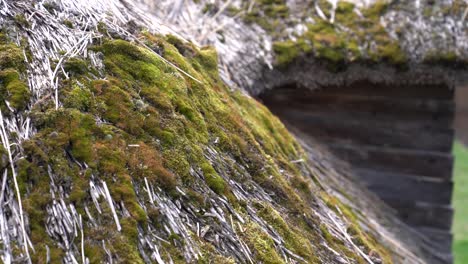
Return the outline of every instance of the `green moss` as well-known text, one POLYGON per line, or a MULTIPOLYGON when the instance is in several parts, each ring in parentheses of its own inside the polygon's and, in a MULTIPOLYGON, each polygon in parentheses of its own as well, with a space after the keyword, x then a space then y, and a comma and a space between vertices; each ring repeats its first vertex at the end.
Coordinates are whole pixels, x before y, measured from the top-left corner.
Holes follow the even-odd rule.
POLYGON ((328 231, 327 227, 323 224, 321 224, 320 227, 321 232, 323 236, 324 237, 328 244, 335 244, 337 239, 328 231))
POLYGON ((377 50, 378 54, 376 54, 374 59, 377 61, 380 60, 386 61, 394 65, 401 65, 405 64, 408 60, 406 54, 403 52, 398 44, 394 42, 392 42, 385 45, 378 46, 377 50))
POLYGON ((66 92, 65 97, 63 101, 64 107, 77 109, 84 112, 88 112, 92 110, 93 106, 93 95, 90 90, 86 87, 79 87, 78 85, 74 85, 71 90, 72 91, 66 92))
POLYGON ((210 3, 206 3, 208 4, 205 4, 202 10, 202 13, 206 14, 207 13, 214 13, 212 14, 216 13, 216 9, 217 9, 215 5, 210 3))
POLYGON ((47 234, 45 228, 47 215, 46 210, 46 206, 51 203, 52 199, 50 192, 50 179, 44 177, 47 173, 46 168, 37 166, 37 164, 43 164, 48 161, 52 157, 43 156, 40 149, 34 140, 30 140, 23 144, 24 152, 26 158, 17 163, 18 169, 18 181, 22 195, 23 208, 27 214, 29 218, 30 237, 31 241, 35 246, 35 253, 31 252, 32 263, 46 263, 45 259, 47 255, 46 245, 50 250, 50 262, 58 262, 62 261, 65 252, 61 249, 55 246, 54 242, 47 234))
POLYGON ((194 59, 200 66, 200 70, 207 73, 208 77, 216 79, 219 78, 218 71, 218 58, 216 50, 212 47, 204 47, 195 55, 194 59))
POLYGON ((304 236, 305 234, 298 230, 295 230, 294 225, 287 223, 283 217, 275 210, 271 206, 264 204, 256 204, 259 208, 258 214, 279 233, 283 237, 286 247, 302 257, 307 260, 307 263, 318 263, 318 258, 316 258, 313 250, 311 246, 312 242, 308 238, 304 236))
POLYGON ((86 177, 78 177, 73 180, 73 186, 71 189, 70 194, 68 198, 71 203, 76 204, 82 204, 86 201, 88 194, 87 189, 90 183, 86 180, 92 177, 88 176, 90 175, 86 175, 86 177))
POLYGON ((188 105, 183 102, 179 101, 176 101, 178 102, 174 102, 177 104, 175 110, 186 117, 189 120, 195 122, 197 118, 196 119, 196 115, 193 109, 188 105))
POLYGON ((185 181, 190 181, 190 164, 186 158, 186 157, 185 153, 181 150, 169 149, 168 149, 163 151, 164 163, 165 166, 169 168, 180 177, 185 181))
POLYGON ((289 41, 279 42, 275 42, 273 45, 273 49, 276 55, 276 63, 279 65, 289 65, 292 61, 298 57, 300 51, 296 43, 290 40, 289 41))
POLYGON ((332 48, 319 45, 317 49, 317 55, 321 58, 334 64, 341 63, 345 62, 346 56, 343 49, 338 47, 332 47, 332 48))
POLYGON ((355 41, 349 41, 347 44, 347 49, 350 55, 349 59, 351 62, 357 60, 359 60, 361 57, 361 52, 358 43, 355 41))
POLYGON ((173 35, 167 35, 166 38, 167 42, 173 45, 177 49, 179 53, 186 57, 192 58, 190 57, 192 57, 197 53, 194 45, 188 42, 186 42, 180 39, 173 35))
POLYGON ((132 239, 136 231, 136 227, 127 220, 122 220, 122 235, 117 235, 111 242, 112 252, 118 254, 119 260, 123 263, 128 263, 143 264, 145 263, 142 258, 139 252, 136 240, 132 239))
MULTIPOLYGON (((354 251, 354 248, 350 247, 350 248, 345 245, 345 243, 333 235, 329 232, 327 227, 323 224, 320 225, 320 230, 323 237, 327 243, 328 246, 333 248, 334 250, 347 257, 348 258, 356 260, 359 263, 366 263, 366 261, 359 255, 354 251)), ((375 256, 375 252, 369 252, 369 254, 371 254, 375 256)), ((392 263, 390 262, 385 262, 385 261, 382 263, 392 263)))
POLYGON ((283 1, 272 1, 268 0, 266 1, 262 1, 264 5, 265 3, 266 8, 264 10, 265 14, 270 17, 278 17, 282 18, 287 17, 289 13, 289 9, 288 8, 283 1))
POLYGON ((1 145, 0 146, 0 168, 5 168, 8 164, 9 163, 7 155, 8 154, 6 149, 1 145))
MULTIPOLYGON (((25 69, 24 57, 22 49, 14 44, 10 44, 5 36, 0 33, 1 37, 0 44, 0 108, 6 113, 10 112, 4 103, 4 100, 8 102, 10 107, 17 111, 24 111, 28 104, 30 97, 30 92, 26 83, 22 80, 21 75, 25 69)), ((25 52, 27 56, 30 53, 25 52)))
POLYGON ((138 177, 142 180, 145 178, 157 183, 160 186, 167 190, 171 190, 175 187, 176 183, 176 177, 169 171, 163 166, 163 162, 162 158, 158 152, 156 151, 154 146, 149 146, 142 142, 139 142, 138 147, 129 151, 128 164, 134 173, 134 178, 138 177))
POLYGON ((366 9, 362 10, 363 15, 369 18, 374 18, 372 19, 380 18, 388 9, 389 5, 389 1, 387 0, 378 0, 372 5, 366 9))
POLYGON ((323 12, 326 17, 330 17, 331 16, 330 11, 333 7, 331 3, 327 0, 318 0, 316 1, 318 5, 323 12))
POLYGON ((24 110, 29 102, 30 96, 30 92, 28 87, 26 83, 21 80, 19 74, 16 70, 10 69, 0 71, 0 89, 2 92, 1 98, 3 96, 4 100, 8 101, 11 107, 19 111, 24 110))
POLYGON ((90 263, 98 263, 104 259, 105 259, 106 256, 104 251, 102 248, 102 244, 97 244, 85 243, 85 248, 84 246, 85 252, 85 256, 89 259, 90 263))
POLYGON ((423 16, 426 18, 430 18, 432 16, 433 12, 433 8, 431 7, 425 7, 423 11, 423 16))
MULTIPOLYGON (((338 199, 327 194, 322 194, 322 198, 323 197, 328 207, 336 212, 337 215, 345 218, 348 223, 347 233, 351 235, 353 242, 362 249, 365 254, 372 254, 377 255, 382 261, 382 263, 393 263, 389 251, 377 242, 375 238, 368 232, 364 232, 359 225, 359 218, 357 214, 348 206, 339 201, 338 199)), ((346 250, 344 252, 348 254, 355 254, 346 250)))
POLYGON ((347 58, 346 49, 346 43, 345 36, 337 32, 333 24, 324 21, 320 21, 316 23, 308 26, 308 32, 304 35, 302 39, 297 42, 290 41, 278 42, 274 43, 274 50, 277 55, 277 61, 278 65, 288 65, 301 54, 306 54, 312 52, 317 58, 326 62, 333 68, 334 67, 344 63, 347 58))
POLYGON ((63 24, 67 26, 68 28, 73 29, 74 27, 73 22, 69 20, 65 19, 64 21, 63 19, 63 24))
POLYGON ((226 184, 223 178, 217 174, 213 167, 208 163, 206 162, 200 165, 206 180, 208 186, 215 192, 219 194, 223 194, 225 192, 226 188, 226 184))
POLYGON ((15 15, 14 19, 17 24, 23 27, 27 28, 31 27, 30 26, 29 22, 23 14, 19 14, 15 15))
POLYGON ((433 51, 427 53, 423 60, 424 63, 429 64, 435 64, 453 68, 466 68, 467 61, 460 60, 456 53, 454 52, 447 52, 433 51))
POLYGON ((4 44, 0 43, 0 70, 6 69, 7 68, 11 68, 19 70, 23 70, 24 68, 24 58, 21 49, 17 46, 13 44, 4 44))
POLYGON ((355 5, 352 3, 344 1, 339 1, 337 5, 336 11, 337 15, 338 16, 342 14, 349 14, 353 12, 355 8, 355 5))
POLYGON ((197 263, 202 264, 219 263, 228 264, 235 264, 236 262, 234 258, 232 257, 227 257, 220 255, 212 245, 203 241, 199 241, 200 245, 201 243, 201 247, 202 253, 200 258, 197 262, 197 263))
POLYGON ((450 3, 441 9, 441 13, 446 16, 454 17, 463 15, 468 5, 465 1, 461 0, 455 0, 450 2, 448 2, 450 3))
POLYGON ((48 1, 43 3, 43 7, 50 13, 53 14, 54 11, 59 9, 59 8, 55 2, 48 1))
MULTIPOLYGON (((247 13, 244 18, 245 22, 250 23, 256 23, 267 31, 274 34, 275 31, 280 31, 284 29, 286 25, 282 24, 280 20, 288 17, 289 13, 289 9, 284 0, 261 0, 256 3, 250 13, 247 13)), ((248 5, 244 6, 247 10, 248 5)))
MULTIPOLYGON (((351 3, 343 1, 339 1, 336 10, 336 23, 334 24, 325 21, 320 18, 316 18, 315 22, 308 24, 308 30, 302 36, 296 36, 296 41, 287 40, 274 43, 274 50, 277 57, 276 64, 283 67, 288 65, 295 60, 298 56, 310 54, 323 63, 328 70, 334 72, 344 70, 351 62, 356 63, 386 63, 400 67, 405 65, 408 59, 406 55, 399 46, 398 41, 392 39, 380 24, 380 18, 387 10, 389 3, 386 1, 378 1, 369 7, 361 11, 364 16, 360 17, 354 12, 355 6, 351 3), (373 47, 370 51, 360 47, 373 47)), ((330 4, 326 1, 319 1, 318 4, 324 12, 331 9, 330 4)), ((330 16, 327 12, 325 15, 330 16)))
POLYGON ((95 121, 93 117, 89 115, 81 113, 75 110, 63 109, 58 111, 48 112, 44 117, 44 125, 50 128, 46 131, 54 132, 47 136, 55 146, 66 147, 75 158, 81 161, 90 162, 94 160, 94 152, 92 146, 93 135, 98 129, 95 124, 95 121))
MULTIPOLYGON (((104 80, 93 80, 92 68, 82 66, 87 62, 77 61, 78 67, 70 67, 70 80, 64 82, 61 98, 64 108, 57 110, 50 104, 34 108, 32 115, 39 132, 29 141, 24 143, 26 157, 20 171, 21 189, 34 234, 33 245, 52 245, 44 229, 46 218, 44 209, 51 201, 47 168, 44 164, 48 164, 61 185, 65 186, 66 202, 73 203, 79 212, 84 212, 83 206, 89 199, 89 178, 94 175, 107 182, 111 195, 117 204, 123 204, 130 214, 121 216, 122 233, 117 232, 108 203, 101 203, 100 227, 85 227, 85 250, 91 260, 99 260, 105 254, 97 245, 103 238, 110 242, 106 246, 121 263, 143 263, 138 251, 138 228, 146 228, 149 222, 162 230, 160 212, 146 200, 145 181, 170 196, 179 199, 190 199, 189 204, 201 209, 209 206, 214 193, 225 196, 241 213, 248 202, 238 203, 221 175, 229 175, 240 182, 254 181, 275 197, 275 203, 288 210, 283 216, 266 203, 258 207, 260 216, 282 235, 287 247, 311 263, 315 263, 317 252, 312 251, 312 245, 318 245, 317 231, 305 224, 305 219, 317 226, 318 220, 313 217, 311 193, 313 183, 303 172, 304 166, 289 162, 305 157, 303 151, 281 122, 263 105, 238 91, 232 91, 222 83, 217 72, 217 57, 213 49, 193 49, 193 54, 182 54, 189 44, 144 33, 139 38, 149 47, 158 47, 152 51, 123 40, 106 40, 92 49, 104 53, 104 80), (163 61, 154 52, 160 52, 164 57, 201 82, 194 81, 163 61), (206 158, 208 146, 218 153, 219 162, 206 158), (191 176, 190 169, 203 171, 204 179, 191 176), (200 193, 200 183, 209 186, 214 192, 200 193), (188 197, 177 194, 175 186, 184 191, 188 197)), ((282 257, 276 250, 274 241, 256 224, 248 222, 245 231, 238 234, 252 249, 258 263, 284 263, 282 257)), ((161 253, 164 260, 184 263, 182 240, 176 234, 166 234, 163 238, 172 243, 161 243, 161 253)), ((199 260, 214 259, 221 263, 232 262, 232 259, 223 257, 204 246, 204 256, 199 260)), ((322 30, 326 32, 331 29, 327 24, 322 30)), ((303 42, 298 42, 298 46, 303 50, 303 42)), ((54 252, 58 258, 64 252, 54 252)), ((200 240, 199 245, 210 242, 200 240)))
POLYGON ((64 64, 64 70, 67 72, 74 74, 83 74, 89 71, 87 62, 84 60, 77 58, 69 58, 64 64))
POLYGON ((256 258, 260 263, 271 264, 276 264, 285 263, 279 254, 275 249, 274 241, 257 225, 253 223, 248 223, 245 238, 249 247, 255 250, 256 258))

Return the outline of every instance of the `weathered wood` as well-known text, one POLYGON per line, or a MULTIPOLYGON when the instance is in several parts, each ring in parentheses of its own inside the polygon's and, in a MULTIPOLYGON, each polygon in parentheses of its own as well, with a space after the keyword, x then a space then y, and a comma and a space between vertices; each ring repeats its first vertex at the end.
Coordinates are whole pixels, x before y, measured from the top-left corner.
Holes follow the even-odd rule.
POLYGON ((417 175, 412 175, 399 173, 391 173, 362 168, 356 168, 354 171, 357 178, 365 184, 368 188, 379 196, 384 198, 393 200, 398 199, 408 203, 421 202, 425 202, 437 204, 450 204, 451 200, 453 185, 452 181, 443 179, 438 179, 417 175))
POLYGON ((367 82, 357 82, 346 87, 338 86, 330 86, 318 92, 325 94, 344 94, 361 95, 365 96, 374 95, 386 96, 396 98, 406 98, 429 99, 448 100, 452 100, 454 96, 454 90, 442 85, 413 85, 409 86, 405 85, 398 85, 398 86, 379 83, 380 84, 374 84, 367 82))
POLYGON ((378 120, 410 120, 418 122, 426 122, 435 126, 451 127, 453 123, 455 108, 454 102, 450 100, 428 99, 405 99, 388 97, 377 95, 330 94, 309 91, 303 92, 298 92, 293 89, 284 89, 267 96, 261 97, 264 103, 271 106, 272 111, 276 112, 275 110, 293 109, 327 115, 333 113, 348 113, 355 117, 374 118, 378 120))
POLYGON ((454 126, 456 129, 457 135, 457 139, 464 143, 464 144, 468 144, 468 99, 467 101, 468 95, 468 85, 457 90, 456 102, 457 108, 456 115, 456 119, 454 122, 454 126))
POLYGON ((452 250, 452 243, 453 235, 450 231, 446 230, 436 229, 438 228, 424 227, 416 227, 417 230, 421 233, 426 235, 429 239, 431 243, 432 244, 436 247, 440 249, 440 251, 447 252, 451 252, 452 250))
POLYGON ((338 158, 349 162, 357 178, 387 204, 396 209, 402 220, 412 226, 428 238, 426 243, 433 244, 439 249, 437 263, 450 263, 452 259, 450 248, 452 238, 450 232, 453 215, 453 211, 450 205, 453 187, 452 176, 453 158, 451 154, 454 135, 453 129, 455 106, 453 100, 454 92, 444 86, 391 86, 379 84, 359 83, 344 87, 328 87, 319 91, 315 91, 294 87, 279 88, 260 96, 264 103, 287 124, 294 127, 318 142, 325 144, 338 158))
POLYGON ((409 203, 406 201, 390 198, 382 197, 383 200, 392 207, 396 209, 402 220, 410 225, 415 226, 423 226, 437 228, 441 229, 450 230, 452 222, 453 216, 453 208, 449 205, 438 205, 436 204, 419 202, 409 203))
POLYGON ((285 109, 281 114, 282 118, 293 124, 311 136, 322 142, 339 144, 348 143, 363 145, 368 145, 397 148, 433 151, 440 151, 447 152, 451 151, 454 134, 454 130, 450 128, 445 128, 433 127, 428 124, 394 120, 393 122, 384 122, 373 119, 358 119, 348 114, 323 114, 305 112, 289 109, 285 109))
POLYGON ((451 179, 452 175, 453 161, 453 156, 448 153, 408 150, 379 147, 358 146, 352 145, 329 145, 331 151, 337 156, 349 162, 354 166, 367 168, 386 172, 412 174, 443 179, 451 179))

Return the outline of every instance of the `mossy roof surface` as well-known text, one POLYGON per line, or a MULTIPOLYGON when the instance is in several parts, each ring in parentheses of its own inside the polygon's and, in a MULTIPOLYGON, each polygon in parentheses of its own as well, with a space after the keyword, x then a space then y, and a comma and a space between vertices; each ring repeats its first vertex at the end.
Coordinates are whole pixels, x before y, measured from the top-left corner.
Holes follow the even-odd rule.
MULTIPOLYGON (((319 180, 318 173, 325 179, 328 172, 309 160, 301 147, 284 126, 267 108, 240 89, 229 88, 217 73, 221 66, 214 48, 201 48, 171 35, 164 36, 146 32, 133 19, 124 25, 114 21, 98 21, 90 13, 102 13, 100 7, 117 3, 105 0, 101 5, 90 5, 83 2, 51 2, 26 5, 20 1, 10 5, 14 12, 33 14, 0 18, 8 27, 0 38, 0 88, 3 92, 0 107, 7 127, 5 136, 12 142, 0 148, 2 168, 8 177, 8 188, 12 189, 12 168, 17 174, 18 188, 26 215, 27 233, 35 250, 30 252, 33 263, 56 262, 78 259, 83 255, 93 263, 106 259, 126 263, 142 263, 151 261, 217 263, 250 262, 279 263, 295 261, 309 263, 338 261, 342 258, 352 263, 365 263, 365 257, 377 262, 392 263, 391 256, 376 228, 365 216, 358 214, 334 193, 319 180), (38 35, 30 34, 34 30, 44 30, 63 42, 64 52, 55 45, 59 42, 47 42, 38 35), (8 150, 13 150, 15 157, 11 168, 6 168, 8 150), (71 19, 56 20, 57 13, 71 19)), ((23 261, 25 257, 19 237, 14 237, 11 251, 16 259, 23 261)), ((121 19, 136 7, 130 5, 106 10, 121 19)), ((287 17, 290 12, 279 6, 266 11, 279 18, 287 17)), ((330 25, 325 24, 319 31, 329 32, 330 25)), ((17 218, 8 223, 18 229, 17 218)), ((11 208, 15 203, 4 203, 5 208, 11 208)), ((331 36, 327 40, 342 45, 331 36)), ((280 0, 271 2, 280 6, 280 0)))
POLYGON ((367 254, 386 263, 391 263, 388 251, 372 238, 372 234, 362 230, 355 218, 336 210, 337 206, 345 206, 335 199, 328 210, 354 230, 352 243, 322 223, 316 213, 327 207, 325 201, 332 198, 319 187, 307 164, 291 162, 305 158, 303 150, 281 123, 267 108, 241 92, 228 89, 219 79, 216 52, 211 48, 199 49, 172 36, 164 37, 143 33, 138 36, 147 48, 124 40, 103 39, 101 43, 90 47, 89 51, 102 54, 104 68, 95 68, 84 58, 69 59, 64 65, 70 78, 62 80, 59 100, 63 103, 57 110, 52 100, 39 100, 28 113, 37 129, 37 134, 22 143, 24 157, 17 165, 19 183, 25 210, 28 216, 31 240, 36 249, 31 255, 33 263, 41 263, 49 255, 51 262, 59 262, 71 254, 63 247, 64 239, 50 227, 51 217, 47 211, 58 199, 81 215, 84 222, 84 254, 92 263, 111 257, 120 262, 145 263, 144 252, 151 255, 151 249, 139 239, 156 234, 161 240, 157 244, 162 260, 183 263, 196 259, 203 264, 215 259, 223 263, 242 261, 248 256, 255 262, 284 263, 284 254, 307 263, 316 263, 337 258, 328 248, 355 262, 364 262, 363 257, 353 249, 353 243, 357 243, 367 254), (182 231, 173 226, 168 211, 164 211, 164 201, 183 204, 183 214, 192 221, 212 228, 200 237, 196 225, 183 226, 189 230, 182 231), (100 185, 101 180, 107 184, 115 209, 104 199, 92 202, 93 184, 100 185), (225 236, 234 234, 249 248, 250 254, 240 256, 222 248, 226 245, 240 245, 225 236), (117 228, 112 210, 117 210, 121 231, 117 228), (229 226, 224 226, 222 219, 228 215, 239 217, 228 220, 229 226), (183 71, 186 75, 162 60, 154 51, 183 71), (213 210, 224 217, 218 219, 212 216, 213 210), (190 255, 187 245, 194 248, 195 255, 190 255), (224 242, 216 242, 215 236, 221 236, 224 242), (324 207, 317 207, 314 201, 319 201, 324 207), (151 189, 154 196, 148 196, 151 189))
MULTIPOLYGON (((200 39, 196 33, 183 31, 188 38, 211 44, 219 49, 221 62, 226 65, 227 77, 222 76, 226 82, 238 85, 254 94, 288 82, 294 82, 312 89, 322 86, 348 83, 354 80, 369 79, 376 82, 429 83, 435 82, 429 76, 437 76, 433 79, 445 79, 447 83, 467 81, 466 70, 468 59, 468 25, 467 21, 468 7, 466 1, 458 0, 434 1, 430 0, 412 1, 382 0, 365 1, 353 0, 316 0, 304 1, 282 0, 266 0, 254 2, 232 1, 225 9, 223 5, 208 5, 202 0, 197 5, 208 7, 201 10, 200 19, 196 15, 193 21, 206 21, 198 28, 204 33, 200 39), (210 30, 212 25, 222 24, 218 28, 214 27, 210 30), (304 81, 302 76, 311 79, 304 81), (408 77, 401 78, 401 73, 408 77)), ((181 15, 188 13, 196 7, 189 7, 180 10, 181 15)))
POLYGON ((280 67, 286 66, 300 56, 310 54, 317 59, 323 61, 331 71, 337 71, 353 63, 373 64, 380 63, 391 65, 400 68, 407 67, 409 63, 416 62, 433 65, 442 65, 450 68, 465 67, 467 62, 467 53, 457 42, 461 41, 464 36, 455 36, 456 32, 441 32, 437 35, 433 32, 433 39, 426 39, 426 46, 424 51, 415 51, 416 35, 413 44, 407 38, 407 31, 411 30, 409 20, 418 19, 420 26, 424 25, 428 34, 445 23, 441 19, 454 22, 461 30, 466 29, 465 13, 468 7, 467 3, 463 1, 422 1, 419 7, 400 1, 381 0, 373 1, 367 5, 356 5, 354 1, 307 1, 300 4, 279 0, 277 1, 261 1, 248 11, 244 21, 249 24, 254 23, 260 26, 272 36, 275 55, 275 63, 280 67), (457 37, 461 39, 444 46, 439 42, 448 42, 457 37), (406 14, 406 22, 401 18, 402 14, 406 14))

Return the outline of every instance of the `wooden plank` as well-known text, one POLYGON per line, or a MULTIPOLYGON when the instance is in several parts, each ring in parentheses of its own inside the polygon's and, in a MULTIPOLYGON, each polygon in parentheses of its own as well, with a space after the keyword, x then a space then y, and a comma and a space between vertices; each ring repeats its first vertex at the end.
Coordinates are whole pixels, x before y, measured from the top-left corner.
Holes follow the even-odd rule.
POLYGON ((426 263, 449 264, 454 264, 454 257, 452 253, 453 252, 434 252, 433 248, 430 253, 426 258, 429 261, 426 263))
POLYGON ((435 228, 425 227, 415 227, 420 233, 425 235, 429 240, 431 244, 437 248, 442 252, 445 252, 449 254, 453 251, 452 250, 453 234, 448 230, 443 230, 435 228))
POLYGON ((411 98, 428 99, 451 100, 454 96, 454 90, 449 88, 448 86, 440 85, 394 85, 378 84, 378 85, 367 82, 356 82, 346 87, 340 86, 332 86, 316 91, 325 94, 340 94, 367 95, 376 95, 387 96, 397 98, 411 98))
POLYGON ((446 205, 451 203, 453 184, 451 180, 438 179, 417 175, 390 173, 362 168, 354 168, 353 171, 356 177, 365 184, 368 188, 379 196, 389 199, 405 201, 412 203, 417 202, 423 202, 446 205))
POLYGON ((455 103, 451 100, 429 99, 404 99, 373 95, 333 94, 323 94, 319 92, 294 92, 286 90, 264 95, 261 99, 272 111, 281 115, 281 111, 292 108, 298 110, 313 113, 321 113, 325 114, 338 113, 347 113, 354 117, 375 118, 379 120, 391 120, 396 118, 400 120, 410 120, 418 122, 422 122, 431 123, 436 126, 452 127, 455 109, 455 103))
POLYGON ((329 145, 329 149, 338 157, 348 162, 353 166, 367 168, 379 171, 383 171, 393 173, 398 173, 411 174, 450 180, 452 178, 453 160, 453 155, 446 153, 397 149, 378 147, 368 147, 352 145, 329 145))
POLYGON ((446 230, 450 230, 451 228, 453 217, 453 208, 449 205, 439 205, 435 204, 418 202, 410 203, 400 200, 392 198, 388 198, 382 197, 382 200, 387 203, 391 207, 396 209, 401 219, 408 224, 412 226, 422 226, 436 228, 446 230))
POLYGON ((436 128, 417 123, 397 121, 389 122, 385 122, 374 120, 353 119, 342 115, 333 116, 327 115, 318 115, 289 109, 285 109, 280 116, 286 122, 292 124, 306 133, 320 141, 339 144, 348 143, 389 147, 396 148, 400 148, 447 152, 451 151, 454 134, 454 130, 445 128, 436 128))

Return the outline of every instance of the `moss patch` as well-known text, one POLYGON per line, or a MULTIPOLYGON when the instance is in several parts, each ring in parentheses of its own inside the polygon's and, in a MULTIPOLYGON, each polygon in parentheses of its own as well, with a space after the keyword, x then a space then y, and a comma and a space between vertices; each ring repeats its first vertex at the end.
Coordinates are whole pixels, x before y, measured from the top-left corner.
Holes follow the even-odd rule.
MULTIPOLYGON (((386 248, 379 244, 373 235, 368 232, 363 231, 359 224, 359 219, 357 214, 348 206, 344 204, 337 199, 326 194, 323 194, 322 198, 323 197, 327 205, 330 209, 334 210, 337 215, 343 217, 348 223, 346 232, 350 235, 354 244, 360 248, 363 252, 369 256, 376 257, 381 260, 382 263, 393 263, 391 256, 389 252, 386 248)), ((351 252, 347 249, 344 249, 344 253, 348 255, 355 255, 355 253, 351 252)), ((338 250, 343 250, 343 247, 338 247, 338 250)), ((338 243, 331 243, 332 246, 338 243)))
POLYGON ((7 39, 0 30, 0 108, 4 114, 8 114, 10 109, 16 112, 25 110, 29 102, 30 96, 30 92, 28 87, 21 75, 25 70, 24 56, 23 55, 22 48, 8 42, 7 39), (5 103, 5 100, 9 104, 9 108, 5 103))
POLYGON ((247 232, 248 236, 246 236, 247 243, 250 248, 254 249, 258 261, 263 263, 276 264, 286 263, 284 261, 278 253, 275 248, 274 241, 257 225, 253 223, 249 223, 247 226, 247 232))
POLYGON ((311 245, 315 243, 309 239, 306 234, 294 227, 294 225, 287 223, 285 219, 276 210, 269 206, 264 204, 258 204, 259 209, 259 215, 277 231, 281 234, 284 240, 286 247, 303 258, 309 263, 319 263, 319 259, 315 255, 311 245))
MULTIPOLYGON (((358 16, 354 11, 355 7, 352 3, 339 1, 335 13, 335 23, 333 24, 320 18, 317 14, 306 14, 316 20, 312 23, 305 23, 307 26, 307 31, 301 35, 295 36, 295 40, 284 40, 289 38, 284 36, 277 38, 281 40, 274 43, 274 49, 276 56, 276 62, 278 66, 283 67, 288 65, 301 55, 311 55, 320 61, 322 61, 329 70, 334 72, 342 70, 351 63, 385 63, 402 68, 407 62, 407 57, 399 45, 397 40, 392 39, 380 24, 380 17, 386 12, 388 5, 387 1, 378 1, 368 8, 361 11, 363 17, 358 16)), ((319 1, 318 4, 328 18, 331 14, 327 11, 332 8, 327 1, 319 1)), ((278 33, 271 32, 274 38, 278 33)))
POLYGON ((5 100, 9 103, 12 108, 19 111, 24 110, 29 102, 30 97, 30 93, 29 88, 26 83, 22 80, 20 78, 19 72, 10 68, 2 71, 0 71, 0 87, 1 99, 5 100))
POLYGON ((13 68, 21 70, 24 69, 24 63, 23 65, 24 60, 21 49, 17 46, 13 44, 1 44, 1 41, 0 44, 0 70, 2 70, 8 68, 13 68))
MULTIPOLYGON (((279 32, 283 31, 287 27, 283 22, 282 24, 282 19, 288 17, 289 13, 289 9, 287 5, 285 0, 260 0, 255 3, 251 11, 244 16, 244 21, 247 23, 255 23, 262 27, 269 32, 279 32)), ((247 1, 244 5, 243 9, 248 9, 250 4, 247 1)))

